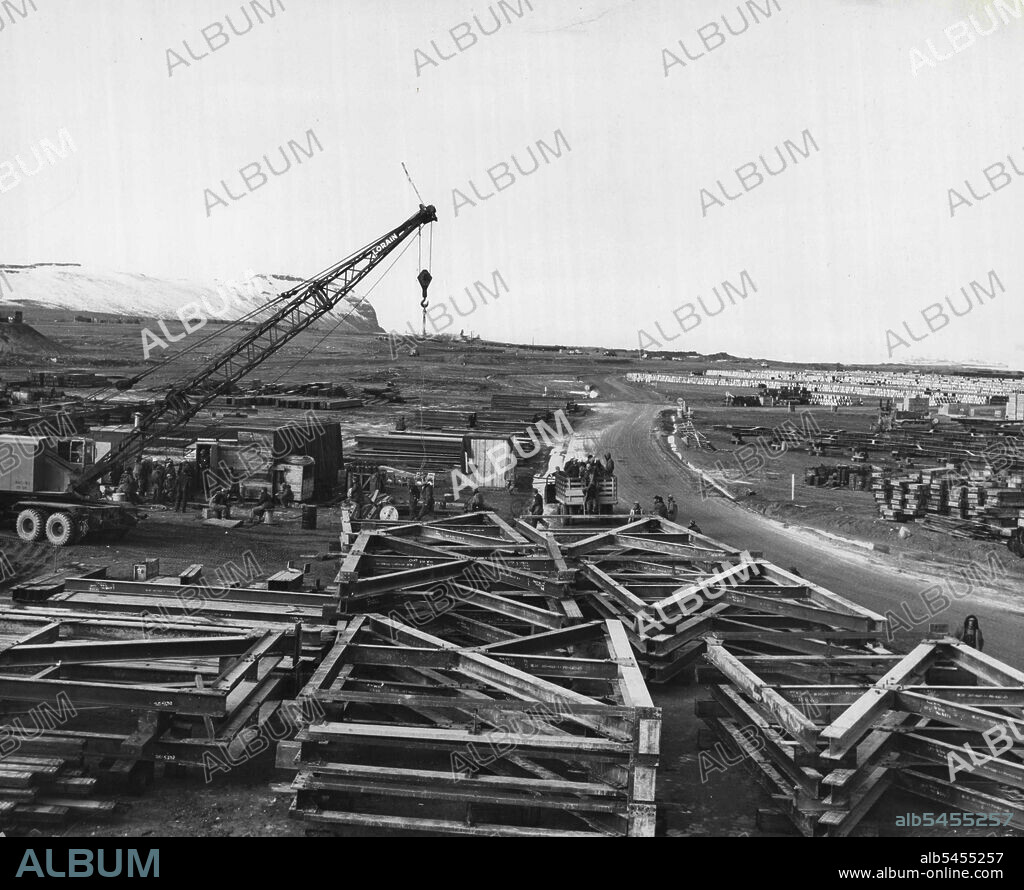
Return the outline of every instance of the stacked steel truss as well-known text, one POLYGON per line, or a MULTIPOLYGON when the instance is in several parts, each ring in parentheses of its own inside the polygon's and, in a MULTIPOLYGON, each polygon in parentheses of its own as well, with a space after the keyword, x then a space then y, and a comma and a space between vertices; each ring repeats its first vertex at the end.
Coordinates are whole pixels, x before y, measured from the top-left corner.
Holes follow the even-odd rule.
POLYGON ((321 828, 356 826, 451 834, 526 836, 539 835, 653 836, 655 823, 655 778, 660 736, 660 711, 654 708, 624 627, 617 621, 584 620, 573 590, 574 572, 553 541, 542 543, 493 514, 472 514, 449 519, 361 529, 351 542, 336 581, 343 616, 336 643, 302 694, 325 705, 328 717, 302 730, 295 741, 279 744, 279 766, 298 770, 289 792, 294 794, 293 815, 321 828))
POLYGON ((90 795, 86 766, 144 778, 158 762, 198 766, 245 762, 253 733, 276 740, 277 765, 295 774, 280 790, 291 797, 291 813, 315 832, 396 831, 450 834, 652 836, 655 829, 655 781, 662 721, 645 684, 685 677, 709 683, 697 712, 736 759, 747 761, 781 810, 807 835, 848 835, 888 787, 895 787, 971 812, 1004 813, 1010 825, 1024 825, 1020 791, 1024 789, 1024 674, 947 637, 928 639, 905 655, 884 646, 884 618, 766 560, 665 520, 615 516, 502 519, 491 512, 413 522, 345 521, 335 583, 324 590, 295 568, 243 585, 196 586, 197 566, 174 578, 124 582, 100 572, 33 581, 14 589, 18 602, 0 612, 0 706, 8 717, 63 692, 81 713, 65 725, 51 727, 0 763, 0 824, 104 810, 90 795), (293 732, 266 731, 271 717, 295 703, 293 732))
POLYGON ((150 783, 156 764, 198 768, 213 776, 249 762, 293 732, 317 712, 295 705, 294 695, 325 652, 322 612, 330 597, 310 591, 198 585, 201 567, 194 567, 187 578, 166 578, 145 582, 109 580, 103 572, 31 582, 13 591, 18 601, 0 611, 0 827, 14 831, 82 816, 110 815, 114 804, 105 794, 150 783))
POLYGON ((726 745, 745 760, 796 827, 806 836, 844 836, 851 832, 889 786, 896 786, 938 804, 970 813, 1001 814, 982 824, 1024 827, 1024 719, 1024 674, 949 637, 924 641, 904 656, 877 646, 852 646, 850 641, 827 643, 811 629, 779 631, 779 643, 772 655, 746 641, 708 636, 706 659, 715 667, 719 682, 711 687, 713 700, 701 709, 705 719, 719 734, 726 745), (817 654, 807 653, 808 643, 822 646, 817 654))

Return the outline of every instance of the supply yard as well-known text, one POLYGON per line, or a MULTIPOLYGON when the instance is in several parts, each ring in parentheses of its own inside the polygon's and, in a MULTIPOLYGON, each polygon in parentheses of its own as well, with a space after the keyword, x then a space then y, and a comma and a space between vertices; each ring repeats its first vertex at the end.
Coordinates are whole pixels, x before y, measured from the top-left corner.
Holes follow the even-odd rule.
POLYGON ((671 838, 699 844, 698 880, 765 881, 998 880, 1020 883, 1024 793, 1024 255, 1018 247, 1023 99, 1013 90, 1024 1, 691 0, 687 3, 349 0, 67 4, 0 0, 0 38, 8 71, 0 144, 0 876, 112 877, 291 886, 362 838, 671 838), (776 838, 870 838, 869 843, 811 843, 798 860, 779 858, 776 838))
MULTIPOLYGON (((633 359, 476 343, 422 342, 417 356, 393 359, 375 336, 351 334, 336 342, 337 364, 317 358, 317 383, 304 383, 301 334, 290 362, 271 356, 263 367, 289 369, 276 384, 220 396, 145 441, 137 457, 193 470, 183 510, 152 488, 129 506, 141 517, 122 537, 88 536, 66 547, 7 535, 0 635, 0 689, 12 751, 0 777, 0 818, 7 833, 280 835, 381 833, 628 836, 791 833, 826 836, 900 833, 889 817, 919 798, 1009 814, 1001 833, 1024 830, 1019 766, 1010 754, 969 775, 945 778, 947 754, 983 744, 983 733, 1016 718, 1021 565, 1003 541, 957 538, 919 524, 903 539, 879 516, 872 485, 903 486, 906 454, 921 454, 921 437, 900 429, 878 432, 879 408, 728 407, 702 391, 664 394, 627 377, 633 359), (571 493, 572 462, 613 456, 598 484, 615 492, 612 504, 591 510, 571 493), (922 622, 922 593, 955 566, 971 581, 922 622), (955 638, 968 609, 986 631, 984 657, 955 638), (679 501, 674 522, 650 504, 663 492, 679 501), (807 531, 814 527, 879 545, 868 550, 807 531), (528 373, 499 373, 529 354, 528 373), (750 767, 764 790, 747 783, 750 767)), ((102 411, 83 389, 7 413, 9 436, 50 433, 60 463, 87 464, 131 445, 166 392, 166 384, 126 392, 102 411)), ((919 465, 985 454, 990 443, 950 429, 932 440, 919 465)))

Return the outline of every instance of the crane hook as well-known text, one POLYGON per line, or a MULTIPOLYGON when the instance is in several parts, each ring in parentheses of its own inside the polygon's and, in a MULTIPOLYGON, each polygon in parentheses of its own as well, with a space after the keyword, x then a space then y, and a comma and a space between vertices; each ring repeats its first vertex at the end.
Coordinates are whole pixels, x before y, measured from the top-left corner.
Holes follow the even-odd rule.
POLYGON ((427 269, 423 269, 417 277, 417 279, 422 289, 422 298, 420 302, 423 311, 422 316, 423 338, 426 339, 426 319, 428 303, 427 290, 432 280, 432 276, 427 269))

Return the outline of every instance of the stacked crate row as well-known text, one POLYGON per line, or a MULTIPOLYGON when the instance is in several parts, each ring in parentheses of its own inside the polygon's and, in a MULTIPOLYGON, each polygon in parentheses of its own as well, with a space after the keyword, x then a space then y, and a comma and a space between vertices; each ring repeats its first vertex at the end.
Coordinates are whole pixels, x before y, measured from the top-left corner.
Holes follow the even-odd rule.
POLYGON ((815 486, 849 487, 855 490, 864 490, 868 488, 873 477, 871 469, 866 466, 832 465, 820 465, 806 469, 804 484, 815 486))
POLYGON ((1024 477, 1018 474, 1002 477, 989 470, 970 472, 966 477, 948 468, 936 468, 894 475, 890 469, 875 467, 872 473, 872 489, 882 517, 894 521, 903 521, 928 515, 950 516, 982 523, 999 535, 1009 535, 1011 530, 1024 524, 1024 477))

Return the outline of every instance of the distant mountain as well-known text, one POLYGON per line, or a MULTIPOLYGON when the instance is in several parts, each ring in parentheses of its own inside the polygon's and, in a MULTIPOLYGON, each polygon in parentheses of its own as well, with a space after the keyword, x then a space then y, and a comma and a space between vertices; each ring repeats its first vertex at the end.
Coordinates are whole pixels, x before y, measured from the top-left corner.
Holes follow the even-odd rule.
MULTIPOLYGON (((70 310, 80 313, 105 313, 151 318, 173 318, 190 306, 198 306, 203 313, 230 321, 262 306, 304 279, 288 275, 247 273, 241 281, 197 281, 152 277, 144 274, 93 269, 74 264, 45 263, 29 265, 0 265, 0 296, 4 306, 14 304, 29 309, 34 307, 70 310)), ((383 333, 373 308, 367 300, 355 305, 358 298, 351 298, 332 313, 334 319, 345 318, 338 331, 366 333, 383 333)))

